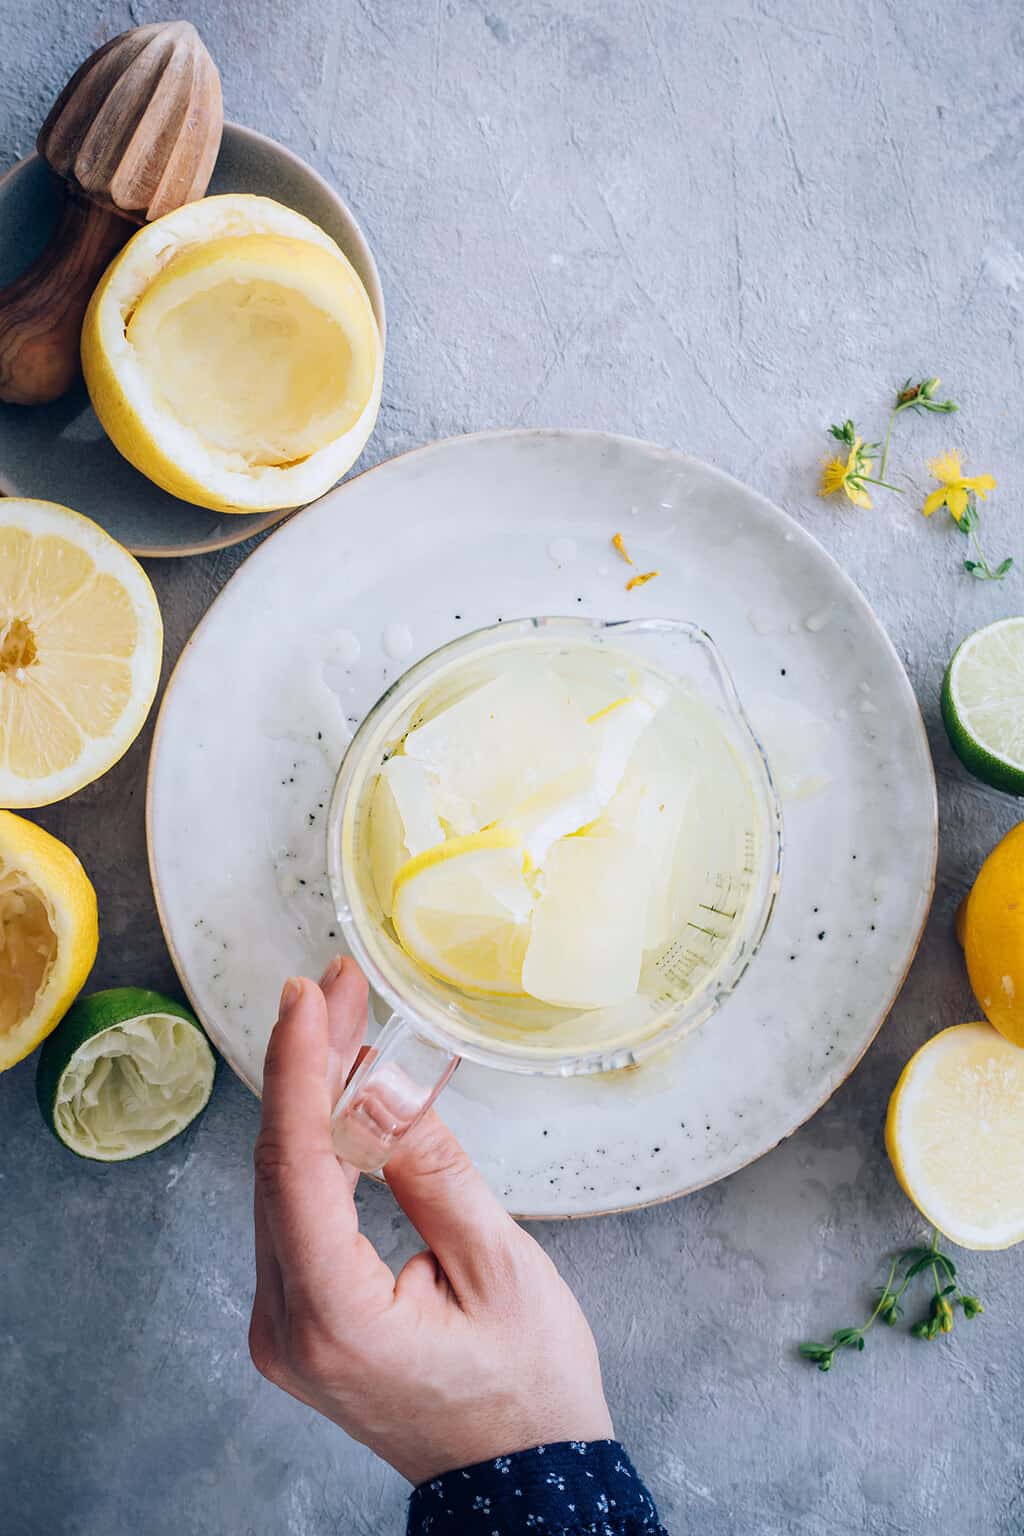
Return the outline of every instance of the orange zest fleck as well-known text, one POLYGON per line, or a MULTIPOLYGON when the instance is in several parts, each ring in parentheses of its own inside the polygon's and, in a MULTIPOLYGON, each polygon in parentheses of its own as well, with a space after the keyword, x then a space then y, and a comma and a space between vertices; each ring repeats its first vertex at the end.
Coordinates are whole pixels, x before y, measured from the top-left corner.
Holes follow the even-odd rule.
POLYGON ((626 549, 621 532, 617 532, 613 537, 611 541, 613 546, 619 554, 628 564, 633 565, 634 561, 626 549))
POLYGON ((660 574, 659 570, 654 570, 637 575, 626 583, 626 590, 629 591, 642 586, 660 574))

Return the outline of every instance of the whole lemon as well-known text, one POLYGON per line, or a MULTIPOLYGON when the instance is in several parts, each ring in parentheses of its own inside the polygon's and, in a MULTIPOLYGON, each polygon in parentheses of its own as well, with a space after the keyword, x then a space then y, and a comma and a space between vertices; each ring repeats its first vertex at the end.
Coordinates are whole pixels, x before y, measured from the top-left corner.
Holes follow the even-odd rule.
POLYGON ((1019 824, 1001 840, 986 859, 958 919, 957 928, 964 950, 971 985, 989 1022, 1013 1044, 1024 1047, 1024 823, 1019 824))

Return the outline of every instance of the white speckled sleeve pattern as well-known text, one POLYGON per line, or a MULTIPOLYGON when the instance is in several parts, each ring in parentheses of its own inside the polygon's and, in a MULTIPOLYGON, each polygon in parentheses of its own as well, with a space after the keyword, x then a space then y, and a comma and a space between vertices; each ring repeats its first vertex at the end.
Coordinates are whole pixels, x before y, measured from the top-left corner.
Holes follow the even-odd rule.
POLYGON ((407 1536, 514 1536, 533 1531, 539 1536, 667 1536, 652 1499, 623 1448, 614 1440, 591 1442, 573 1441, 541 1446, 450 1472, 416 1488, 411 1496, 407 1536))

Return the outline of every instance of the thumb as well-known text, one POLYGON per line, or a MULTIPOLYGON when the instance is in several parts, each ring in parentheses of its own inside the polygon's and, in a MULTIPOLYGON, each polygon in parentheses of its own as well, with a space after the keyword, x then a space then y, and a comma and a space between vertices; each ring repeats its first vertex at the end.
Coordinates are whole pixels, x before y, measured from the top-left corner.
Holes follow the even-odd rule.
POLYGON ((475 1168, 461 1144, 436 1113, 430 1111, 403 1136, 385 1166, 384 1175, 397 1200, 442 1267, 460 1303, 466 1304, 492 1290, 497 1276, 508 1271, 510 1258, 522 1233, 475 1168))
POLYGON ((281 1269, 285 1295, 298 1288, 313 1293, 321 1283, 329 1295, 358 1237, 357 1219, 350 1186, 335 1157, 330 1134, 330 1100, 328 1080, 328 1009, 321 990, 305 978, 292 978, 283 990, 278 1021, 271 1036, 264 1066, 261 1125, 254 1153, 256 1183, 273 1249, 281 1269))

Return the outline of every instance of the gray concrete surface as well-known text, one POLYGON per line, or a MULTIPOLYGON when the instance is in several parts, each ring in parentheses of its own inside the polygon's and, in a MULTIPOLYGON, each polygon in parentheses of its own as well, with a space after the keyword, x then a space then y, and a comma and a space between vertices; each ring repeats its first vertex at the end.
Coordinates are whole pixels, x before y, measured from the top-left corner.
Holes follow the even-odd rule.
MULTIPOLYGON (((930 1347, 888 1332, 826 1378, 794 1360, 794 1341, 860 1316, 881 1256, 919 1230, 885 1160, 880 1134, 886 1098, 909 1051, 938 1028, 976 1014, 950 928, 953 910, 983 855, 1019 814, 1017 805, 968 781, 947 748, 936 705, 941 672, 957 640, 984 621, 1022 609, 1024 570, 1003 585, 975 583, 958 568, 965 550, 947 522, 919 518, 919 490, 865 514, 812 496, 825 424, 848 413, 875 435, 891 389, 909 373, 940 372, 964 408, 956 419, 903 419, 896 467, 921 487, 925 455, 952 444, 1000 483, 984 519, 991 553, 1024 555, 1020 445, 1024 23, 1015 0, 956 0, 922 9, 890 0, 593 0, 301 0, 228 4, 186 4, 222 67, 228 113, 280 138, 338 183, 364 222, 381 264, 392 322, 384 406, 369 461, 446 434, 510 423, 603 426, 681 446, 734 472, 785 505, 845 564, 886 622, 920 694, 939 775, 942 829, 938 893, 925 941, 897 1008, 861 1068, 811 1124, 766 1159, 723 1184, 671 1206, 537 1233, 580 1293, 600 1341, 615 1417, 674 1532, 771 1536, 1018 1536, 1024 1529, 1024 1374, 1019 1334, 1024 1278, 1019 1254, 964 1256, 965 1273, 987 1303, 985 1318, 930 1347)), ((399 1531, 406 1488, 371 1455, 258 1379, 248 1361, 250 1149, 258 1107, 226 1071, 206 1116, 178 1143, 134 1165, 99 1169, 66 1156, 38 1122, 31 1060, 0 1079, 0 1530, 4 1536, 266 1536, 399 1531)), ((103 782, 38 819, 76 846, 99 887, 104 933, 93 984, 175 985, 149 895, 144 844, 145 736, 103 782)), ((74 64, 110 33, 164 14, 150 1, 6 0, 0 7, 0 166, 23 154, 50 99, 74 64)), ((167 665, 245 550, 152 569, 168 627, 167 665)), ((393 1261, 411 1251, 410 1233, 383 1191, 360 1194, 366 1231, 393 1261)))

